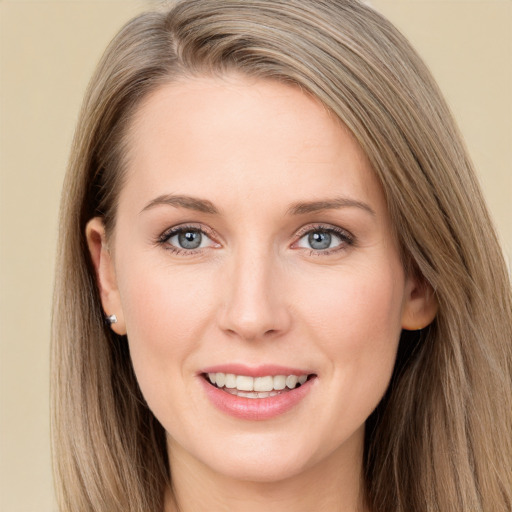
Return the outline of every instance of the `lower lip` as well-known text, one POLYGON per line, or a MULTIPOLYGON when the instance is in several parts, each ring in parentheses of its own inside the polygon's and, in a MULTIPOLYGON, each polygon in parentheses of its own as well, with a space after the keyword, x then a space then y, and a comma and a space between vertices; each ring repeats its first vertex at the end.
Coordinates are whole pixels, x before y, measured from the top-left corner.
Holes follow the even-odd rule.
POLYGON ((206 379, 201 376, 200 379, 205 390, 207 396, 214 406, 221 411, 231 416, 241 419, 256 421, 267 420, 276 417, 285 413, 300 403, 311 390, 315 378, 310 379, 299 387, 271 397, 254 399, 233 395, 210 384, 206 379))

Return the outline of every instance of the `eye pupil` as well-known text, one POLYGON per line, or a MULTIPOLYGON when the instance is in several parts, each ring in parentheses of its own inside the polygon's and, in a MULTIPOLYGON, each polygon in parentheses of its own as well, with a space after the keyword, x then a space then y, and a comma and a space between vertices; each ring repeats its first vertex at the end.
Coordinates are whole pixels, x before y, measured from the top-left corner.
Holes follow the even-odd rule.
POLYGON ((316 231, 309 234, 308 239, 309 245, 314 249, 321 250, 329 248, 331 244, 332 237, 330 233, 323 231, 316 231))
POLYGON ((200 247, 202 240, 202 236, 200 231, 195 231, 189 230, 184 232, 183 232, 178 235, 178 240, 179 244, 182 248, 189 249, 195 249, 200 247))

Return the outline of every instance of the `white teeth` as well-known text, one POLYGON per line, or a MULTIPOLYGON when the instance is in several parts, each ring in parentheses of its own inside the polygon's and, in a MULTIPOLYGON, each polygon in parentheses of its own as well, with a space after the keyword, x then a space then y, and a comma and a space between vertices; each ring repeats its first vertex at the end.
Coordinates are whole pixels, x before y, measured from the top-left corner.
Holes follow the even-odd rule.
POLYGON ((237 393, 237 396, 254 399, 259 398, 258 394, 257 393, 245 392, 242 391, 237 393))
POLYGON ((273 388, 276 390, 281 390, 285 388, 286 386, 286 377, 283 375, 273 376, 273 388))
POLYGON ((254 379, 251 377, 238 375, 236 378, 236 388, 241 391, 252 391, 254 388, 254 379))
POLYGON ((236 388, 236 376, 233 374, 226 374, 225 383, 225 387, 228 388, 233 389, 231 388, 236 388))
POLYGON ((210 382, 220 388, 225 388, 225 390, 233 390, 233 394, 240 396, 251 395, 247 398, 264 398, 278 394, 273 392, 284 390, 285 388, 294 389, 298 384, 303 385, 307 380, 307 375, 287 375, 265 376, 253 378, 254 377, 218 372, 214 373, 208 373, 208 378, 210 382))
POLYGON ((264 398, 276 396, 281 393, 277 391, 265 392, 249 392, 239 391, 236 389, 226 389, 227 392, 233 395, 238 396, 254 399, 255 398, 264 398))
POLYGON ((224 387, 225 384, 226 374, 222 373, 216 373, 215 380, 216 385, 220 388, 220 387, 224 387))
POLYGON ((295 388, 296 385, 298 381, 298 377, 294 375, 290 375, 286 377, 286 386, 291 389, 295 388))
POLYGON ((254 390, 260 392, 268 392, 272 390, 273 388, 273 377, 271 376, 267 376, 263 377, 258 377, 254 379, 254 390))

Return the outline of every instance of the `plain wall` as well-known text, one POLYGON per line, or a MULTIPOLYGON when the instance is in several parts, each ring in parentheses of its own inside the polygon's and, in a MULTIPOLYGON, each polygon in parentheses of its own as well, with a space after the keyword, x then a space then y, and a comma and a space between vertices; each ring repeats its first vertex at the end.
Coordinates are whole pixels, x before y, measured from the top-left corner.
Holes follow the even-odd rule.
MULTIPOLYGON (((131 0, 53 1, 0 0, 0 512, 38 512, 55 510, 52 492, 49 441, 49 325, 59 196, 69 148, 82 95, 95 63, 109 40, 122 23, 151 3, 131 0)), ((412 41, 430 66, 445 93, 462 129, 496 222, 509 262, 512 255, 512 77, 512 2, 508 0, 373 0, 372 4, 393 20, 412 41)))
POLYGON ((52 287, 57 230, 57 216, 62 181, 74 128, 85 87, 104 48, 123 23, 144 8, 144 2, 128 0, 92 1, 45 1, 5 0, 0 3, 0 381, 0 512, 45 512, 54 510, 49 443, 49 336, 52 287))

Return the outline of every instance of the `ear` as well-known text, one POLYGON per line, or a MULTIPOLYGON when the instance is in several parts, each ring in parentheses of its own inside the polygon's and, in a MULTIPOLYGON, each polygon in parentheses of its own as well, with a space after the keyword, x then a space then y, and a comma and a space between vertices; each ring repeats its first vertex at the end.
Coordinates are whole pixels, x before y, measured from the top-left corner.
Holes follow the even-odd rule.
POLYGON ((407 277, 405 289, 405 298, 402 316, 402 328, 411 331, 423 329, 429 325, 434 319, 437 313, 438 305, 434 292, 431 286, 427 283, 423 277, 414 273, 407 277))
POLYGON ((107 316, 115 314, 118 322, 111 324, 112 331, 120 335, 126 335, 126 329, 116 277, 113 259, 108 247, 103 220, 99 217, 95 217, 88 222, 86 226, 86 238, 91 257, 95 270, 97 283, 104 312, 107 316))

